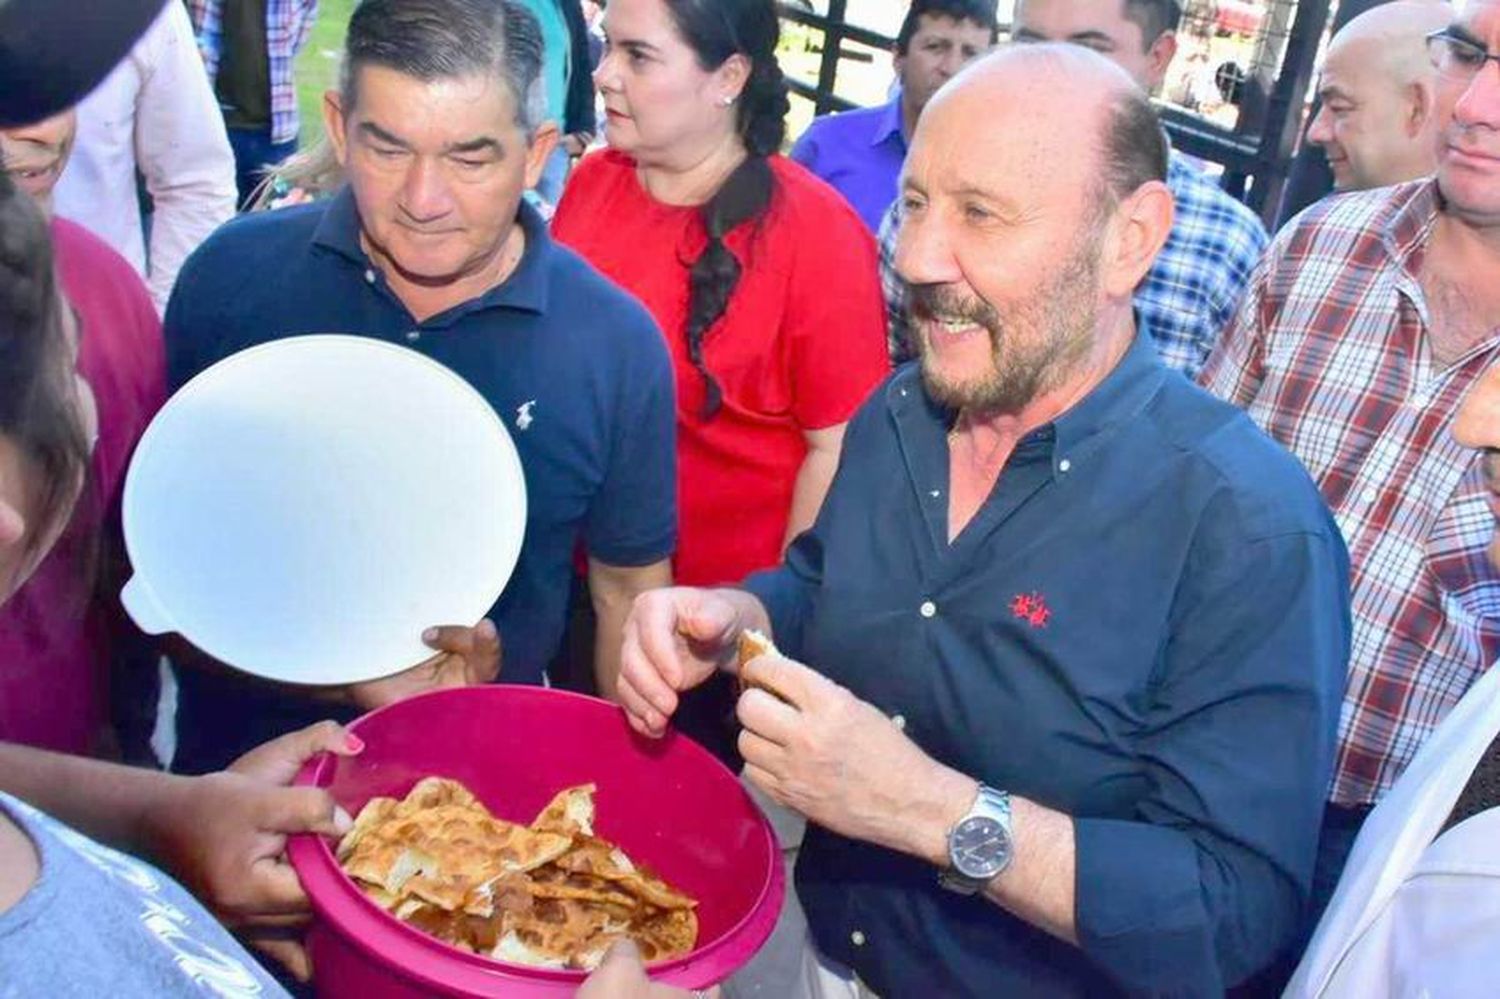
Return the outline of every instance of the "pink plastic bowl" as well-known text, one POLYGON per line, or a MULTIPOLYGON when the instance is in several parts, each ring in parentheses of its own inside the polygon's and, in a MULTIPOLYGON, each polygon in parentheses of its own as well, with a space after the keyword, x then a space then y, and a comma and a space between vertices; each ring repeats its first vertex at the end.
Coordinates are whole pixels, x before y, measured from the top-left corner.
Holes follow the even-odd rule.
MULTIPOLYGON (((699 947, 686 957, 651 967, 652 978, 692 990, 723 981, 755 954, 772 930, 784 899, 784 870, 773 830, 733 774, 700 746, 674 734, 657 743, 634 735, 618 707, 586 696, 533 687, 499 685, 434 692, 374 711, 351 725, 367 746, 357 758, 320 757, 305 767, 297 782, 325 787, 352 816, 374 795, 403 796, 422 776, 437 775, 463 781, 497 816, 525 824, 564 786, 596 783, 596 831, 699 900, 699 947)), ((327 840, 299 835, 289 843, 289 854, 317 914, 308 938, 319 996, 374 998, 440 996, 571 997, 584 973, 523 967, 464 953, 394 919, 365 898, 339 868, 327 840)))

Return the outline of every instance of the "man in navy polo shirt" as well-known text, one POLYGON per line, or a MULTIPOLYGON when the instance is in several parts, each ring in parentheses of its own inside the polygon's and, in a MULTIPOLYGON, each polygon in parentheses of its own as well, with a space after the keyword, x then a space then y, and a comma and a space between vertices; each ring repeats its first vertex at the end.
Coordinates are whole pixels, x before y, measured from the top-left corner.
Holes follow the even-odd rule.
POLYGON ((639 732, 660 734, 683 691, 722 666, 743 627, 769 629, 785 655, 751 659, 737 710, 748 779, 810 821, 795 877, 812 939, 803 976, 818 996, 1219 995, 1270 962, 1295 935, 1311 877, 1350 634, 1347 559, 1338 529, 1302 467, 1241 414, 1164 367, 1132 312, 1132 293, 1172 229, 1166 142, 1147 97, 1118 66, 1075 45, 1016 46, 975 63, 936 96, 920 121, 903 185, 907 216, 897 260, 911 285, 921 363, 900 368, 849 423, 840 468, 815 525, 792 545, 784 565, 732 590, 669 589, 639 598, 627 627, 619 696, 639 732))
MULTIPOLYGON (((520 199, 558 140, 540 99, 541 37, 534 17, 511 0, 364 0, 350 22, 342 88, 325 99, 326 126, 349 183, 327 202, 240 219, 219 231, 184 266, 165 321, 171 381, 176 385, 235 351, 281 337, 328 332, 354 333, 404 345, 450 366, 491 402, 510 430, 525 470, 529 511, 524 545, 515 573, 493 613, 504 648, 504 680, 539 684, 564 628, 573 554, 580 539, 589 552, 589 581, 599 618, 600 687, 612 690, 624 617, 635 593, 670 580, 668 558, 675 544, 674 386, 664 341, 645 310, 567 249, 552 243, 538 214, 520 199)), ((201 669, 180 668, 176 768, 193 772, 213 768, 273 735, 327 714, 327 704, 201 669)), ((490 679, 483 653, 491 628, 481 624, 439 644, 454 655, 407 674, 344 692, 350 713, 433 686, 490 679)))
POLYGON ((895 44, 894 63, 898 88, 886 104, 817 117, 798 139, 789 155, 838 190, 855 209, 873 234, 879 230, 881 219, 896 197, 900 172, 920 113, 933 94, 968 62, 990 48, 997 37, 996 0, 913 0, 900 28, 895 44))

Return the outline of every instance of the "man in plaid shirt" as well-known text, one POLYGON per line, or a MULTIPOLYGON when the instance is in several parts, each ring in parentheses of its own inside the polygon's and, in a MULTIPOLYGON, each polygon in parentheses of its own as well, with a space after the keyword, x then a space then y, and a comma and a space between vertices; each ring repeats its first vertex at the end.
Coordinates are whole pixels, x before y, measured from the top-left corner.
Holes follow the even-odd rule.
MULTIPOLYGON (((1170 155, 1167 182, 1175 201, 1176 217, 1169 239, 1136 293, 1135 304, 1140 319, 1151 332, 1163 362, 1192 378, 1207 360, 1222 329, 1232 317, 1268 238, 1259 219, 1174 150, 1170 155)), ((1182 6, 1174 0, 1026 0, 1017 6, 1012 33, 1013 42, 1071 42, 1091 48, 1120 65, 1149 93, 1160 87, 1176 50, 1176 32, 1182 6)), ((886 215, 879 234, 881 278, 886 299, 892 357, 898 364, 914 357, 905 315, 906 285, 893 268, 901 202, 899 198, 886 215)))
POLYGON ((204 62, 223 110, 237 164, 237 180, 242 205, 267 169, 295 152, 300 127, 293 65, 316 20, 318 0, 186 0, 204 62))
POLYGON ((1440 138, 1437 177, 1330 199, 1313 206, 1277 236, 1222 344, 1202 373, 1205 387, 1244 408, 1261 427, 1300 458, 1318 483, 1344 532, 1351 558, 1354 634, 1336 765, 1315 890, 1330 891, 1365 814, 1397 778, 1427 736, 1500 652, 1500 577, 1484 557, 1494 527, 1475 453, 1458 446, 1449 435, 1455 412, 1468 389, 1500 355, 1500 81, 1500 55, 1500 0, 1473 0, 1456 24, 1429 37, 1441 101, 1453 108, 1453 120, 1440 138))

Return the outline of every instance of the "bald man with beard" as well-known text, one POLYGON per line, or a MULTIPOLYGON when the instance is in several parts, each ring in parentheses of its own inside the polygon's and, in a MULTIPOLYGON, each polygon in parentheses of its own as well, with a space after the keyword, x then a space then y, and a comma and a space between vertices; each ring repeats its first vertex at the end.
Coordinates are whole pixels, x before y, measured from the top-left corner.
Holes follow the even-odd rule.
POLYGON ((910 285, 918 359, 877 388, 849 425, 840 468, 814 526, 793 542, 783 565, 731 589, 665 588, 638 597, 626 628, 619 696, 636 731, 661 736, 683 691, 728 668, 743 628, 768 633, 782 653, 749 660, 737 709, 748 781, 809 821, 795 875, 811 938, 800 996, 1218 995, 1265 965, 1294 934, 1308 891, 1347 650, 1347 562, 1337 528, 1298 464, 1237 413, 1166 368, 1132 299, 1173 225, 1165 137, 1147 96, 1119 66, 1076 45, 1015 46, 975 62, 940 90, 920 117, 905 173, 897 266, 910 285))
POLYGON ((1420 0, 1399 0, 1382 4, 1354 18, 1332 38, 1325 60, 1319 92, 1321 107, 1307 130, 1307 141, 1323 149, 1335 179, 1336 190, 1347 191, 1383 187, 1428 176, 1436 169, 1437 143, 1452 111, 1440 98, 1425 36, 1448 26, 1455 14, 1449 3, 1420 0))

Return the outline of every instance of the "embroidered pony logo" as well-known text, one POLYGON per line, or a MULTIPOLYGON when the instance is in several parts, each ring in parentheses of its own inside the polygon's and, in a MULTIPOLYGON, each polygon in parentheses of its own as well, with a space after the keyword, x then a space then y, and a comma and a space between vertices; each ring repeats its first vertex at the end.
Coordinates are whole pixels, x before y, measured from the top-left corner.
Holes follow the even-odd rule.
POLYGON ((524 403, 517 407, 516 414, 515 424, 518 430, 524 431, 530 428, 533 421, 533 408, 535 407, 537 400, 533 399, 524 403))
POLYGON ((1039 592, 1034 591, 1028 594, 1018 594, 1010 601, 1010 610, 1014 617, 1027 623, 1033 628, 1040 629, 1046 627, 1051 615, 1044 598, 1039 592))

